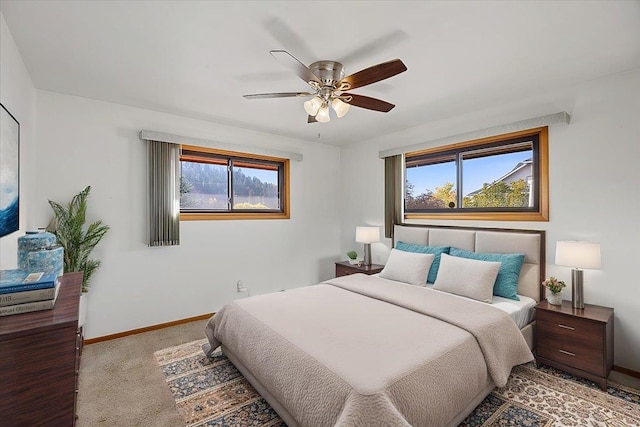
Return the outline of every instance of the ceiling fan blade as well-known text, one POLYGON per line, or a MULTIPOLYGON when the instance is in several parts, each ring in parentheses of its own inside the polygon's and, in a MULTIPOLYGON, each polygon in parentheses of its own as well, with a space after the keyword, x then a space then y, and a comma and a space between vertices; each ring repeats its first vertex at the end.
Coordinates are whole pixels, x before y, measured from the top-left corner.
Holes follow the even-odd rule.
POLYGON ((281 19, 277 17, 272 17, 264 21, 263 25, 267 32, 277 41, 279 46, 285 46, 290 50, 305 58, 314 58, 316 56, 309 46, 304 40, 302 36, 298 33, 290 26, 281 19))
POLYGON ((388 112, 395 107, 395 105, 382 100, 365 96, 354 94, 348 93, 344 93, 340 96, 342 100, 353 106, 383 112, 388 112), (348 96, 352 99, 349 100, 348 96))
POLYGON ((274 98, 297 97, 304 97, 316 95, 314 93, 302 92, 286 92, 284 93, 275 93, 253 94, 243 95, 244 98, 249 99, 259 99, 274 98))
POLYGON ((270 53, 280 62, 288 68, 295 72, 296 75, 306 82, 309 83, 313 81, 319 83, 320 83, 320 79, 305 65, 293 56, 287 52, 283 50, 271 50, 270 53))
POLYGON ((403 62, 399 59, 395 59, 390 61, 378 64, 362 70, 346 77, 339 81, 337 85, 337 90, 350 90, 377 82, 388 78, 394 76, 407 70, 407 68, 403 62))
POLYGON ((317 121, 315 117, 316 116, 313 116, 309 115, 308 118, 308 123, 316 123, 317 121))
MULTIPOLYGON (((393 45, 397 44, 408 38, 408 35, 402 30, 398 29, 385 34, 355 49, 343 56, 339 57, 339 62, 346 64, 353 63, 383 52, 388 49, 393 45)), ((303 52, 300 50, 294 50, 297 52, 303 52)))

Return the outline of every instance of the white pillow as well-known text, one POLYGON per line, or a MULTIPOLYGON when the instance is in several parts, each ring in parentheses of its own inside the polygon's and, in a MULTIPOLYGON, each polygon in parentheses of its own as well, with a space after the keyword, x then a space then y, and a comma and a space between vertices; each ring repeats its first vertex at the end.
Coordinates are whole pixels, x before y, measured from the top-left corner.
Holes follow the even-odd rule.
POLYGON ((395 249, 391 249, 389 257, 383 270, 380 272, 379 277, 385 278, 391 280, 408 283, 408 284, 426 286, 428 273, 435 256, 434 254, 415 253, 403 251, 395 249))
POLYGON ((477 300, 490 303, 492 302, 493 289, 501 264, 500 262, 494 262, 484 261, 452 256, 443 253, 441 256, 440 265, 435 283, 433 288, 439 290, 463 296, 477 300))

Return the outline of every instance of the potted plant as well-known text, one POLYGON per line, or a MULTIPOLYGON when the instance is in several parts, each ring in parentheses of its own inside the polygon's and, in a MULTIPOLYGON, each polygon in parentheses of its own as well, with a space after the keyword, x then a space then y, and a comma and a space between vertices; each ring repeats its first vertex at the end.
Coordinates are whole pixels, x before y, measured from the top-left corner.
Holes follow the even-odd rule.
POLYGON ((358 263, 357 258, 357 254, 355 251, 352 250, 348 252, 347 251, 348 263, 354 265, 358 263))
POLYGON ((58 244, 64 248, 64 273, 79 271, 83 272, 82 290, 80 316, 82 322, 86 308, 86 298, 82 298, 88 292, 91 279, 94 272, 101 266, 101 261, 89 258, 90 254, 110 228, 98 220, 85 227, 86 219, 87 201, 92 187, 88 186, 72 198, 68 205, 64 206, 56 202, 49 200, 50 205, 54 213, 54 217, 46 229, 56 236, 58 244))
POLYGON ((542 281, 542 285, 546 287, 550 292, 547 296, 547 300, 549 304, 556 305, 562 305, 562 297, 561 293, 562 289, 566 286, 564 281, 558 281, 555 277, 551 276, 551 277, 543 282, 542 281))

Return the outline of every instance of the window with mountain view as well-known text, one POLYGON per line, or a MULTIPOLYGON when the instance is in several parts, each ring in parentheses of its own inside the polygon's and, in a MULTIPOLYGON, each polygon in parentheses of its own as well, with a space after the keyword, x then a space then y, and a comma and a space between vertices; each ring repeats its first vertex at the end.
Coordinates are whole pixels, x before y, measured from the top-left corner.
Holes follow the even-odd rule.
POLYGON ((405 180, 404 209, 406 218, 494 219, 548 220, 547 128, 540 128, 411 153, 405 154, 405 180))
POLYGON ((229 152, 206 148, 189 146, 183 146, 181 157, 180 202, 181 219, 265 219, 288 218, 288 174, 289 160, 234 152, 229 152))

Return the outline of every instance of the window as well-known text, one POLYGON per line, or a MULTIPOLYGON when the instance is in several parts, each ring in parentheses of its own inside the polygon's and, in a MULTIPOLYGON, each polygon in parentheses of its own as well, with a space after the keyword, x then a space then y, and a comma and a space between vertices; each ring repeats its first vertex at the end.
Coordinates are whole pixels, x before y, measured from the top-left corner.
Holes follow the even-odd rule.
POLYGON ((405 154, 405 175, 404 204, 405 218, 414 218, 514 220, 548 220, 548 131, 546 127, 503 135, 405 154))
POLYGON ((227 219, 289 219, 289 160, 278 158, 183 145, 180 158, 181 169, 180 188, 180 220, 227 219))

